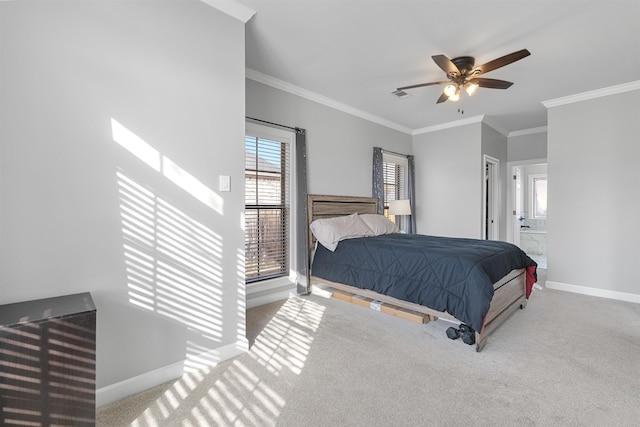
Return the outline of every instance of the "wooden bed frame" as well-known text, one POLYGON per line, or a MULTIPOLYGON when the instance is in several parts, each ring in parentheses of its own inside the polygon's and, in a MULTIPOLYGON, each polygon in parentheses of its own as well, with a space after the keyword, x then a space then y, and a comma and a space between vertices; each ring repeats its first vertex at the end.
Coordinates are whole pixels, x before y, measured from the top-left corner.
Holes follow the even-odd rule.
MULTIPOLYGON (((507 275, 494 284, 494 295, 481 332, 476 331, 476 351, 480 352, 485 345, 488 336, 515 311, 526 306, 526 276, 525 269, 518 269, 512 271, 507 275)), ((369 197, 359 197, 320 195, 308 195, 308 223, 320 218, 326 218, 354 214, 377 213, 378 199, 369 197)), ((310 279, 312 287, 321 288, 327 287, 370 298, 428 315, 432 319, 442 318, 458 323, 462 323, 449 313, 437 311, 424 306, 391 297, 368 290, 326 280, 313 276, 312 270, 310 279)), ((309 229, 309 250, 311 254, 316 246, 315 238, 309 229)))

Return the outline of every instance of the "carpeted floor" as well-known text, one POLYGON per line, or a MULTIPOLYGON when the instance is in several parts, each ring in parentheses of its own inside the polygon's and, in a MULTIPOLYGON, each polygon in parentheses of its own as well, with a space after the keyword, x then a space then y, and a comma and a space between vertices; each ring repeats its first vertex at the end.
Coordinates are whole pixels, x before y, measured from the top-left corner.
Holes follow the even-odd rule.
POLYGON ((544 289, 534 292, 526 308, 517 312, 491 335, 484 350, 477 354, 474 347, 446 338, 445 331, 449 324, 441 321, 420 325, 334 299, 319 296, 297 297, 249 310, 247 318, 251 352, 196 374, 186 374, 180 379, 99 409, 97 416, 97 426, 460 426, 554 425, 573 426, 633 426, 640 421, 640 305, 544 289))

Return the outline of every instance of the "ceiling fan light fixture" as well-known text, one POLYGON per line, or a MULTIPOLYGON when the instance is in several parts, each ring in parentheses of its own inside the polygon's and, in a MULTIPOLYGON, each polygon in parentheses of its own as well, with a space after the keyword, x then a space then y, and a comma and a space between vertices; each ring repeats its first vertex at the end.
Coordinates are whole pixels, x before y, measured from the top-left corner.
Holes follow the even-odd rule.
POLYGON ((521 49, 478 66, 475 65, 475 58, 468 56, 463 56, 450 59, 443 55, 433 55, 432 59, 441 70, 445 72, 447 80, 430 82, 401 87, 397 89, 399 91, 435 85, 446 85, 436 104, 439 104, 447 100, 454 101, 459 101, 462 89, 470 97, 479 87, 495 89, 508 89, 513 83, 507 81, 495 79, 489 79, 479 76, 518 61, 530 55, 530 52, 526 49, 521 49))
POLYGON ((469 96, 473 95, 479 86, 477 83, 467 82, 464 86, 464 88, 466 92, 469 96))
POLYGON ((456 84, 450 84, 446 86, 445 87, 443 93, 450 98, 456 94, 459 90, 456 84))

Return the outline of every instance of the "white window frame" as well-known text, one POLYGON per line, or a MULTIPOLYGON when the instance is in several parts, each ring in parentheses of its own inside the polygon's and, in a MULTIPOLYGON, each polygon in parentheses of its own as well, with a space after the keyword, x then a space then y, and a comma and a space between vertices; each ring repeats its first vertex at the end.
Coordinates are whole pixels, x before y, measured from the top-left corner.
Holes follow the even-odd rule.
MULTIPOLYGON (((405 156, 395 154, 383 151, 382 161, 383 159, 383 171, 384 169, 384 163, 389 163, 399 165, 403 168, 403 178, 404 185, 401 189, 401 194, 399 194, 400 200, 404 199, 408 199, 408 173, 409 165, 408 158, 405 156)), ((401 232, 406 232, 408 228, 408 221, 409 219, 407 215, 402 215, 397 223, 397 224, 401 232)), ((384 199, 383 204, 385 208, 388 207, 388 201, 384 199)))
POLYGON ((528 199, 529 207, 529 219, 547 219, 547 216, 536 216, 535 211, 535 204, 536 200, 535 189, 535 181, 541 179, 547 180, 547 174, 530 174, 528 178, 529 182, 528 183, 528 189, 529 195, 528 199))
MULTIPOLYGON (((263 280, 246 284, 246 292, 249 297, 257 293, 284 287, 294 286, 296 282, 296 277, 295 266, 297 261, 295 247, 295 242, 297 241, 296 228, 296 215, 298 204, 296 197, 296 187, 295 178, 296 174, 295 161, 295 136, 294 132, 250 122, 246 122, 245 135, 249 135, 254 137, 276 141, 289 144, 290 153, 289 160, 290 182, 289 195, 290 205, 288 254, 289 264, 289 274, 286 276, 263 280)), ((243 219, 242 224, 245 225, 243 209, 243 219)))

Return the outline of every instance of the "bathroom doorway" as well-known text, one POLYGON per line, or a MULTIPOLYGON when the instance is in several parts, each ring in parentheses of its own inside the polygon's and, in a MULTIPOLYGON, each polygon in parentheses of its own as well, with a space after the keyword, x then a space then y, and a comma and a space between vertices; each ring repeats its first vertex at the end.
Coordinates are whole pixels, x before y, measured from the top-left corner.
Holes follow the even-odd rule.
POLYGON ((507 240, 517 245, 528 255, 537 262, 540 269, 547 269, 547 161, 531 161, 529 162, 510 162, 507 169, 511 175, 508 202, 508 215, 511 219, 511 223, 507 230, 507 240))

